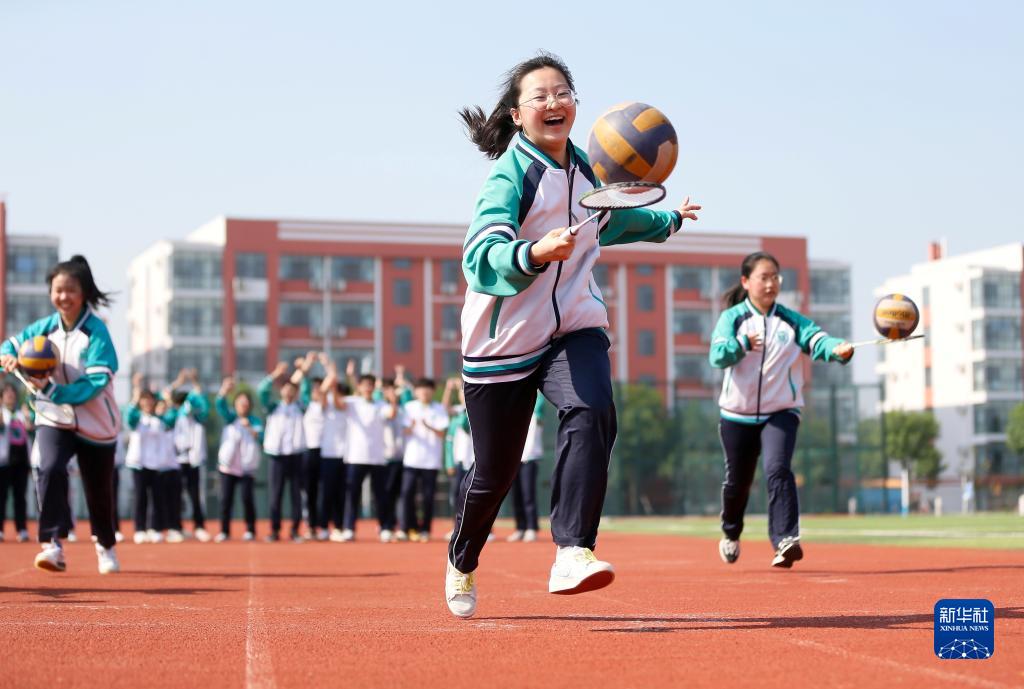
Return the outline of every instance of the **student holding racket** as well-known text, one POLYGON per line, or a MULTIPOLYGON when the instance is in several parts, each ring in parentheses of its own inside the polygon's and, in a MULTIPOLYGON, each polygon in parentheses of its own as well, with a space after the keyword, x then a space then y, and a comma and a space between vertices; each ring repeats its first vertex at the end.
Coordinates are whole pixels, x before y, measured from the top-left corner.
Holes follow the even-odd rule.
POLYGON ((771 565, 788 569, 804 555, 800 544, 798 494, 791 465, 803 401, 803 353, 816 360, 850 362, 854 347, 840 339, 831 336, 806 317, 776 302, 782 280, 778 261, 768 253, 755 252, 742 261, 740 281, 722 297, 727 310, 722 313, 712 336, 709 358, 712 367, 726 369, 720 400, 720 436, 725 455, 725 475, 722 491, 722 528, 724 535, 719 544, 720 557, 730 565, 739 558, 745 511, 759 455, 763 455, 764 469, 768 493, 768 531, 775 553, 771 565))
POLYGON ((599 184, 583 152, 569 141, 577 104, 572 75, 556 56, 542 53, 507 72, 502 96, 488 118, 479 107, 460 111, 472 140, 495 164, 477 200, 475 214, 464 245, 463 269, 469 284, 462 316, 464 390, 476 462, 460 488, 446 572, 445 595, 450 612, 459 617, 470 617, 476 609, 475 570, 502 501, 518 471, 538 389, 559 411, 559 428, 552 487, 551 525, 557 552, 548 586, 551 593, 579 593, 604 587, 614 579, 613 567, 593 555, 606 488, 608 463, 616 431, 616 416, 612 398, 607 313, 591 273, 602 246, 640 241, 664 241, 701 207, 685 202, 677 211, 625 210, 601 214, 575 234, 565 231, 593 213, 579 201, 599 184))
POLYGON ((40 569, 60 572, 66 569, 64 554, 59 541, 59 530, 69 522, 71 509, 68 499, 68 461, 77 455, 98 556, 100 573, 112 573, 120 570, 115 548, 113 478, 115 446, 121 423, 114 398, 112 381, 118 367, 117 357, 106 325, 93 311, 97 306, 110 304, 109 295, 98 290, 86 258, 76 255, 67 261, 56 264, 47 275, 51 301, 58 312, 36 322, 0 346, 0 364, 6 372, 16 373, 18 365, 16 353, 23 342, 35 336, 48 337, 60 354, 60 363, 48 379, 29 378, 30 390, 36 397, 36 443, 40 464, 36 480, 40 507, 39 535, 42 551, 35 557, 35 566, 40 569), (58 414, 50 415, 43 410, 56 405, 69 405, 73 412, 70 419, 58 414))

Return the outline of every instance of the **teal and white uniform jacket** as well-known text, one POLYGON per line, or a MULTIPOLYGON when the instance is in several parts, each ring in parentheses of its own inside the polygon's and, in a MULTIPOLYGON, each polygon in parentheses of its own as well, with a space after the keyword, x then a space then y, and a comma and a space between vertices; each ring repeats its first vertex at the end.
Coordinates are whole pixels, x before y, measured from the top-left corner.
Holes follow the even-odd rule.
POLYGON ((477 199, 474 217, 464 244, 463 271, 469 284, 462 316, 463 378, 470 383, 504 382, 525 378, 535 369, 553 339, 583 329, 608 327, 607 309, 591 272, 603 246, 644 241, 663 242, 682 226, 680 213, 639 209, 606 212, 578 232, 574 253, 568 260, 536 266, 529 261, 530 247, 552 230, 577 224, 593 212, 579 205, 579 197, 599 184, 583 152, 569 141, 569 170, 559 165, 518 133, 505 153, 495 163, 477 199))
POLYGON ((767 314, 761 314, 748 298, 722 313, 712 336, 709 359, 713 367, 726 369, 719 401, 721 417, 733 421, 752 424, 764 422, 773 414, 782 411, 798 413, 803 404, 803 367, 799 355, 806 354, 816 360, 848 362, 832 355, 832 350, 844 341, 839 338, 831 337, 812 321, 795 311, 776 303, 767 314), (765 345, 761 351, 751 353, 748 335, 761 332, 765 345))
MULTIPOLYGON (((54 403, 72 405, 75 412, 75 424, 64 428, 72 430, 83 440, 99 445, 115 445, 121 425, 121 419, 113 392, 113 378, 118 368, 117 356, 106 325, 87 305, 73 326, 65 331, 59 312, 33 323, 19 334, 10 338, 0 346, 0 353, 16 356, 21 344, 35 336, 46 336, 57 348, 60 360, 48 383, 38 396, 54 403)), ((38 415, 35 422, 39 425, 57 425, 38 415)))

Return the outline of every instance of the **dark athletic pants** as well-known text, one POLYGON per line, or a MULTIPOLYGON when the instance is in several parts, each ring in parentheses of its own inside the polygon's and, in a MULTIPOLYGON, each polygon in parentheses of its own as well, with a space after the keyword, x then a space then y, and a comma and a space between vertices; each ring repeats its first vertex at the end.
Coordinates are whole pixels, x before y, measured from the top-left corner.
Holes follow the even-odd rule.
POLYGON ((39 443, 40 465, 36 480, 40 510, 39 525, 39 543, 45 543, 57 538, 60 531, 71 522, 71 509, 68 498, 69 480, 67 466, 72 456, 76 455, 89 513, 92 533, 103 547, 110 548, 115 545, 113 506, 114 445, 104 446, 93 445, 78 438, 72 431, 43 426, 38 426, 35 442, 39 443))
POLYGON ((394 531, 398 522, 398 508, 402 482, 403 466, 401 457, 388 460, 385 468, 384 491, 384 514, 381 525, 382 529, 394 531))
POLYGON ((438 470, 404 467, 402 476, 400 528, 404 531, 416 530, 429 535, 432 524, 436 486, 436 482, 438 470), (421 497, 422 509, 422 519, 417 519, 416 506, 416 497, 418 493, 421 497))
POLYGON ((241 489, 244 516, 247 531, 255 533, 256 519, 256 513, 254 497, 254 477, 251 475, 235 476, 220 471, 221 487, 221 532, 230 537, 230 525, 233 509, 235 489, 240 485, 241 489))
POLYGON ((525 379, 506 383, 482 384, 467 383, 464 389, 471 428, 476 462, 462 485, 456 513, 455 532, 449 546, 449 559, 459 571, 466 573, 474 571, 501 504, 519 469, 538 389, 557 409, 559 422, 550 511, 553 541, 558 545, 594 548, 607 485, 608 466, 617 428, 608 355, 609 340, 601 329, 588 329, 569 334, 554 341, 541 360, 538 369, 525 379))
POLYGON ((302 455, 298 454, 291 455, 269 455, 271 462, 270 491, 270 513, 272 534, 279 534, 282 520, 282 505, 284 493, 284 483, 288 481, 291 512, 291 531, 293 535, 298 533, 302 519, 301 514, 301 491, 302 455))
MULTIPOLYGON (((195 529, 205 528, 205 514, 202 502, 200 487, 201 471, 200 467, 182 463, 180 466, 181 485, 188 494, 192 509, 192 518, 195 529)), ((183 514, 183 508, 179 513, 183 514)))
POLYGON ((151 469, 141 468, 132 470, 134 489, 133 514, 135 531, 141 532, 151 529, 162 532, 166 527, 166 516, 164 510, 166 501, 161 491, 161 472, 151 469))
POLYGON ((359 513, 361 493, 365 477, 369 475, 374 504, 377 512, 377 517, 382 529, 384 521, 383 503, 385 498, 384 489, 386 470, 385 466, 359 464, 347 464, 346 469, 346 506, 344 520, 344 528, 354 530, 359 513))
POLYGON ((515 529, 520 531, 531 530, 538 531, 537 479, 539 467, 539 461, 522 462, 513 484, 512 490, 515 525, 515 529))
POLYGON ((326 529, 332 521, 335 528, 342 529, 345 495, 345 466, 342 458, 321 457, 319 461, 319 505, 317 513, 318 522, 316 526, 326 529))
POLYGON ((9 464, 5 467, 0 467, 0 533, 2 533, 5 519, 8 489, 12 494, 15 527, 17 531, 27 530, 27 509, 26 494, 30 469, 30 465, 26 445, 10 445, 9 464))
POLYGON ((454 474, 450 477, 449 492, 449 502, 454 514, 454 512, 458 503, 458 499, 460 494, 461 484, 469 472, 465 469, 461 463, 457 462, 454 468, 454 474))
POLYGON ((182 531, 182 523, 181 519, 183 506, 182 493, 182 475, 180 469, 161 471, 159 479, 161 496, 164 502, 165 525, 167 529, 182 531))
POLYGON ((311 531, 320 525, 321 520, 318 513, 319 507, 320 474, 321 454, 320 448, 307 448, 303 456, 303 490, 305 494, 305 499, 307 522, 311 531))
POLYGON ((764 469, 768 495, 768 526, 771 543, 775 549, 784 537, 799 536, 799 508, 797 488, 791 465, 800 419, 796 413, 780 411, 761 424, 744 424, 721 418, 719 429, 725 456, 725 477, 722 490, 722 530, 729 539, 738 540, 744 528, 744 515, 756 469, 759 455, 763 455, 764 469))

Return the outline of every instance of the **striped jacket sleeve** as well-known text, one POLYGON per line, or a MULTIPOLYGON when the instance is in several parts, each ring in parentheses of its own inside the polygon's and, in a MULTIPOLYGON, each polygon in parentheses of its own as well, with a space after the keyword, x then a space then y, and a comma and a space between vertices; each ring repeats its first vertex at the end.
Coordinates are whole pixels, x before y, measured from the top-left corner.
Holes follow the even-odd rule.
POLYGON ((602 246, 618 245, 644 241, 658 243, 663 242, 682 227, 682 215, 677 211, 657 211, 645 208, 619 210, 604 214, 599 220, 600 242, 602 246))
POLYGON ((813 321, 805 316, 787 308, 788 315, 796 322, 796 341, 802 351, 810 356, 814 360, 820 360, 828 362, 837 361, 845 365, 852 359, 845 359, 833 355, 832 350, 843 342, 843 339, 831 336, 813 321))
POLYGON ((709 363, 716 368, 727 368, 734 365, 744 357, 750 346, 748 338, 744 335, 738 335, 737 318, 738 314, 735 308, 730 308, 722 313, 713 332, 709 355, 709 363))
POLYGON ((0 346, 0 355, 4 355, 17 356, 20 345, 35 336, 44 335, 48 332, 49 326, 53 316, 36 321, 28 326, 18 334, 6 339, 0 346))
POLYGON ((477 200, 474 218, 465 241, 463 255, 463 271, 470 289, 476 292, 493 296, 512 296, 521 292, 531 285, 536 276, 547 268, 547 264, 536 266, 529 261, 529 251, 534 242, 518 239, 521 182, 518 171, 508 157, 496 163, 477 200))

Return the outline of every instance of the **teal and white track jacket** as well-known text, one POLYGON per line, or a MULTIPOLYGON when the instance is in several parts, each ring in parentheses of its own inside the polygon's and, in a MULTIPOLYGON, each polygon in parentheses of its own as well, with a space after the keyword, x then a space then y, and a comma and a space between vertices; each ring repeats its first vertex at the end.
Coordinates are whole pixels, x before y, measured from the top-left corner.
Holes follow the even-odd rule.
POLYGON ((831 337, 812 321, 797 312, 777 303, 767 314, 761 314, 748 298, 722 313, 712 336, 709 359, 713 367, 726 369, 719 404, 722 418, 743 423, 761 423, 779 411, 792 411, 798 413, 804 402, 802 394, 803 370, 799 355, 806 354, 817 360, 849 362, 833 355, 832 350, 844 341, 839 338, 831 337), (764 347, 760 352, 751 352, 748 334, 763 333, 764 347))
MULTIPOLYGON (((74 431, 82 439, 97 445, 115 445, 121 425, 121 419, 115 400, 112 381, 118 367, 117 356, 105 323, 87 305, 72 328, 65 330, 59 312, 34 322, 19 334, 10 338, 0 346, 0 354, 16 355, 22 343, 35 336, 46 336, 58 350, 60 361, 49 382, 38 396, 55 403, 72 405, 75 412, 75 424, 66 428, 74 431)), ((35 422, 40 425, 54 425, 38 414, 35 422)))
POLYGON ((469 284, 462 316, 463 378, 470 383, 504 382, 525 378, 535 369, 553 339, 581 329, 608 327, 607 310, 591 271, 600 254, 600 247, 642 241, 663 242, 682 226, 680 213, 639 209, 605 212, 594 222, 583 227, 577 236, 575 249, 569 260, 536 266, 528 259, 530 247, 551 230, 576 224, 593 213, 579 205, 581 195, 599 185, 583 151, 568 142, 570 165, 566 171, 522 135, 516 135, 505 153, 495 163, 477 199, 474 218, 464 243, 463 270, 469 284))

